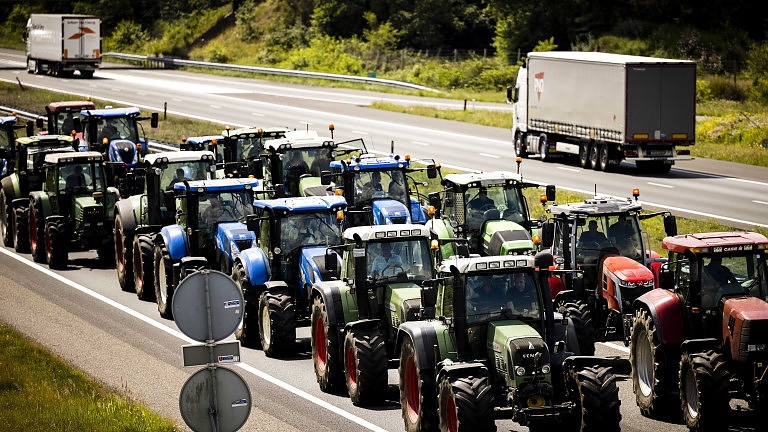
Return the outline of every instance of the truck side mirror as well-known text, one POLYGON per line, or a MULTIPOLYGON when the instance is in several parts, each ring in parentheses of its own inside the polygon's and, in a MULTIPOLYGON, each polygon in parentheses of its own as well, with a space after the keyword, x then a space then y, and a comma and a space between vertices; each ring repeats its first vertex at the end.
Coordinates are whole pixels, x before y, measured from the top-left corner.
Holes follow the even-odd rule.
POLYGON ((556 197, 556 186, 554 185, 547 185, 546 188, 546 196, 548 201, 555 201, 556 197))
POLYGON ((150 127, 152 128, 156 128, 158 127, 159 119, 159 113, 155 112, 153 112, 152 114, 151 112, 150 127))
POLYGON ((676 216, 669 214, 665 215, 663 220, 665 232, 667 236, 676 236, 678 232, 676 222, 676 216))
POLYGON ((546 222, 542 224, 541 230, 542 248, 550 248, 554 242, 555 224, 551 222, 546 222))

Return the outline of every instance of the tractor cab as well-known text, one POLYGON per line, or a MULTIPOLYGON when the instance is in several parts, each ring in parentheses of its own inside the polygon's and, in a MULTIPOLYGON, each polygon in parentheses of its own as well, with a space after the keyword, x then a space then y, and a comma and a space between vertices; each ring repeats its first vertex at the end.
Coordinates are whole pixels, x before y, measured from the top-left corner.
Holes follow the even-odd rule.
MULTIPOLYGON (((82 139, 82 121, 81 112, 84 110, 96 110, 95 104, 88 100, 83 101, 62 101, 49 103, 45 108, 47 120, 47 126, 46 133, 53 135, 74 135, 78 139, 82 139)), ((42 124, 38 127, 42 128, 42 124)))
POLYGON ((126 166, 131 167, 138 165, 148 152, 147 141, 140 123, 141 120, 151 119, 151 127, 156 128, 158 124, 158 114, 153 112, 151 117, 141 117, 139 108, 112 108, 81 110, 80 115, 83 132, 83 137, 80 142, 80 149, 98 151, 102 153, 107 161, 120 163, 126 166))

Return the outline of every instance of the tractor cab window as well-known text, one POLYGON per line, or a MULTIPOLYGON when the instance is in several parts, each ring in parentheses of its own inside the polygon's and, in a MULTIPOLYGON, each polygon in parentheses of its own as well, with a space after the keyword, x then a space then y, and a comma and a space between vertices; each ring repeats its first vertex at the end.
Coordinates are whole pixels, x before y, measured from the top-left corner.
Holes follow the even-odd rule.
POLYGON ((201 197, 199 207, 199 219, 210 234, 216 223, 244 221, 246 216, 252 213, 252 208, 250 195, 245 191, 238 191, 236 192, 231 192, 211 193, 205 194, 201 197))
POLYGON ((280 223, 281 225, 281 247, 287 254, 298 248, 307 246, 324 245, 337 245, 341 243, 340 231, 335 222, 335 215, 327 214, 303 213, 297 213, 282 219, 280 223))
MULTIPOLYGON (((241 155, 243 160, 251 160, 258 157, 262 152, 264 150, 262 137, 254 136, 245 136, 237 138, 236 144, 235 155, 241 155)), ((217 154, 217 162, 219 160, 217 154)))
POLYGON ((716 255, 705 257, 700 261, 702 265, 701 272, 701 294, 703 307, 717 307, 724 297, 735 295, 745 295, 759 298, 768 301, 768 292, 766 288, 766 261, 764 256, 760 254, 749 254, 740 256, 722 256, 716 255))
POLYGON ((627 215, 608 216, 606 234, 611 243, 618 251, 620 255, 630 258, 642 263, 644 253, 641 249, 642 242, 640 236, 641 231, 636 218, 630 217, 627 215))
POLYGON ((527 211, 524 205, 524 198, 521 191, 513 187, 509 187, 504 190, 504 199, 498 207, 501 217, 506 220, 512 221, 517 223, 521 223, 527 220, 527 211))
POLYGON ((323 147, 325 148, 312 149, 308 151, 308 155, 311 160, 309 170, 311 175, 317 177, 321 176, 322 171, 330 171, 330 163, 334 158, 333 154, 333 149, 329 147, 323 147))
POLYGON ((432 271, 432 266, 429 253, 429 248, 426 239, 415 239, 384 242, 368 243, 366 247, 366 260, 368 268, 368 274, 377 280, 402 280, 402 279, 423 281, 431 277, 432 271))
POLYGON ((484 273, 467 276, 467 319, 469 323, 519 317, 538 318, 540 301, 538 295, 533 275, 529 273, 516 273, 496 274, 484 273))
POLYGON ((396 170, 384 170, 382 171, 360 171, 356 173, 355 180, 355 198, 357 206, 363 206, 370 205, 375 199, 393 199, 399 201, 409 207, 406 184, 402 171, 396 170))
POLYGON ((60 193, 90 193, 99 191, 103 192, 105 188, 103 182, 100 165, 85 163, 79 164, 71 164, 59 166, 58 173, 58 189, 60 193))
POLYGON ((167 185, 166 190, 172 190, 174 183, 193 180, 207 180, 211 179, 210 164, 206 161, 185 161, 179 162, 169 163, 167 167, 162 172, 160 181, 160 185, 167 185))

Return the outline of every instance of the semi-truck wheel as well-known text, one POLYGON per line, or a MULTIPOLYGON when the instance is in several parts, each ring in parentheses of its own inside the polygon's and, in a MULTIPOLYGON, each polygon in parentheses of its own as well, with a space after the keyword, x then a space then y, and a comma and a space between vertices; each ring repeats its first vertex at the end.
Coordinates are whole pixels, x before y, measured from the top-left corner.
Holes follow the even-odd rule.
POLYGON ((539 142, 538 151, 541 161, 546 162, 550 160, 549 148, 548 141, 546 134, 541 134, 539 138, 539 142))
POLYGON ((12 226, 13 210, 9 200, 4 190, 0 188, 0 228, 3 244, 8 247, 14 247, 13 239, 12 226))
POLYGON ((589 146, 589 164, 593 170, 599 170, 599 156, 601 145, 596 143, 589 146))
POLYGON ((445 376, 440 383, 438 396, 439 426, 441 432, 489 432, 496 431, 496 427, 493 414, 493 403, 492 390, 487 377, 481 376, 459 375, 461 376, 445 376))
POLYGON ((16 252, 21 253, 28 253, 30 250, 30 242, 28 218, 29 216, 29 211, 28 207, 18 207, 14 209, 14 216, 12 221, 12 228, 14 239, 13 241, 16 252))
POLYGON ((406 338, 401 347, 400 355, 399 376, 400 403, 406 432, 429 432, 438 430, 437 399, 434 371, 423 369, 418 360, 413 342, 410 338, 406 338))
POLYGON ((114 249, 116 269, 119 283, 122 290, 129 292, 134 290, 133 266, 132 251, 133 236, 130 232, 126 232, 123 225, 122 217, 119 213, 115 218, 113 234, 114 240, 114 249))
POLYGON ((655 326, 651 317, 646 310, 640 310, 635 313, 630 340, 630 349, 631 379, 636 399, 636 403, 644 416, 652 418, 659 418, 673 411, 672 407, 679 406, 670 395, 670 391, 675 390, 678 384, 674 381, 674 374, 665 373, 665 369, 677 370, 676 363, 673 358, 668 362, 656 337, 655 326))
POLYGON ((579 151, 579 162, 581 167, 588 170, 591 166, 590 156, 590 152, 591 144, 580 144, 579 151))
POLYGON ((680 383, 680 400, 684 419, 690 431, 704 432, 725 430, 727 425, 728 413, 730 409, 728 393, 730 381, 725 359, 722 355, 714 351, 707 351, 699 353, 683 353, 681 358, 679 375, 680 383))
POLYGON ((329 319, 325 305, 320 296, 314 298, 312 308, 311 341, 313 362, 316 378, 321 390, 325 392, 333 392, 343 387, 343 360, 339 358, 339 341, 337 329, 329 324, 329 319))
POLYGON ((150 234, 140 234, 133 239, 132 250, 133 284, 137 297, 143 301, 155 301, 154 276, 154 235, 150 234))
POLYGON ((172 319, 172 310, 171 305, 173 293, 173 278, 171 264, 168 249, 161 240, 154 248, 154 280, 156 300, 160 316, 167 319, 172 319))
POLYGON ((577 391, 572 398, 581 409, 580 428, 575 428, 581 432, 619 432, 621 419, 620 408, 620 401, 614 375, 605 367, 587 367, 581 370, 571 372, 569 378, 569 387, 577 391))
POLYGON ((606 171, 610 170, 609 146, 604 144, 600 146, 598 158, 598 169, 601 171, 606 171))
POLYGON ((59 222, 48 222, 46 228, 45 235, 46 255, 49 268, 58 270, 66 268, 68 263, 68 255, 66 234, 66 228, 64 224, 59 222))
POLYGON ((289 352, 296 342, 296 326, 295 305, 288 291, 263 291, 259 299, 259 335, 263 351, 267 357, 276 358, 289 352))
POLYGON ((385 341, 380 332, 375 329, 364 329, 360 328, 351 330, 346 334, 344 343, 345 379, 348 393, 353 404, 357 406, 369 406, 383 403, 387 390, 388 362, 385 341))
POLYGON ((527 158, 528 156, 527 152, 524 145, 525 134, 517 132, 515 136, 514 143, 514 149, 516 157, 527 158))
POLYGON ((45 242, 45 228, 44 215, 42 207, 42 202, 38 199, 31 198, 30 202, 29 219, 29 229, 30 249, 34 261, 40 263, 46 263, 45 242))
POLYGON ((259 296, 256 287, 252 286, 248 279, 241 261, 237 261, 233 268, 232 277, 241 290, 245 301, 243 318, 235 331, 235 337, 240 341, 243 346, 257 349, 261 348, 261 341, 259 336, 258 323, 258 304, 259 296))

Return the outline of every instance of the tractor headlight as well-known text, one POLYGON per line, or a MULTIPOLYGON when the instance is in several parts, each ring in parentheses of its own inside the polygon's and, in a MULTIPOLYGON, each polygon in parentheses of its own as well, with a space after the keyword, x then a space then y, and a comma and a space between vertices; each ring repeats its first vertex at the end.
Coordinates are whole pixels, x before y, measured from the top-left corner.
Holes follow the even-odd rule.
POLYGON ((517 366, 516 368, 515 366, 515 371, 516 375, 520 376, 524 376, 526 373, 526 368, 522 366, 517 366))
POLYGON ((544 374, 549 374, 551 371, 550 365, 546 364, 541 367, 541 373, 544 374))

